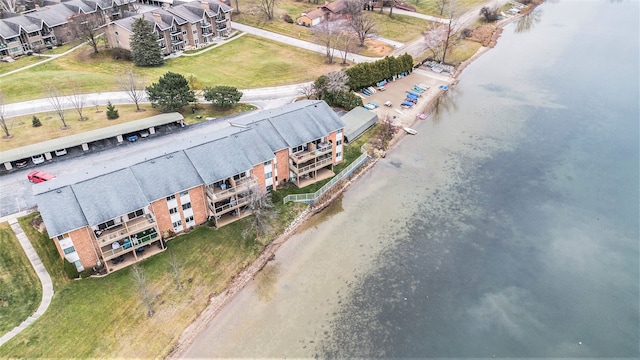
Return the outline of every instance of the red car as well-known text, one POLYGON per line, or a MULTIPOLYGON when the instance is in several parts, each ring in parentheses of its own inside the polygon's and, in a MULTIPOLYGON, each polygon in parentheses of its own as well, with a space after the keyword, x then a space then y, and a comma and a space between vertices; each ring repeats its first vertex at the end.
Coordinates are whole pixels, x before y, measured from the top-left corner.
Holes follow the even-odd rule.
POLYGON ((55 178, 55 176, 51 174, 41 171, 40 171, 34 170, 36 171, 31 171, 27 176, 29 181, 33 183, 39 183, 50 180, 55 178))

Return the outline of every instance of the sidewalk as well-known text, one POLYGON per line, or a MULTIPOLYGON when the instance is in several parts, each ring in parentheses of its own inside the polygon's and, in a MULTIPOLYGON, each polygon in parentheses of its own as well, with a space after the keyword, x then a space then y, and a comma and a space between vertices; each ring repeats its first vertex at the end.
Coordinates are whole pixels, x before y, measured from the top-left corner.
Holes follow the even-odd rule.
POLYGON ((20 324, 7 333, 0 337, 0 346, 7 342, 37 320, 41 316, 45 313, 50 304, 54 294, 53 286, 51 278, 38 255, 18 222, 17 218, 28 214, 28 211, 23 212, 0 218, 0 222, 8 221, 20 244, 25 252, 41 283, 42 287, 42 299, 37 311, 20 324))

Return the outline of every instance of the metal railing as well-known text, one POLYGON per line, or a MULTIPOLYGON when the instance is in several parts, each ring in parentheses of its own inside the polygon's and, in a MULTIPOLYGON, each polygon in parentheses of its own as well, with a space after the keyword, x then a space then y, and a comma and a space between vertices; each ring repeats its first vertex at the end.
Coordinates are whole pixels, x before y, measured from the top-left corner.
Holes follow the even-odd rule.
POLYGON ((340 181, 352 174, 355 170, 361 166, 369 157, 367 153, 365 152, 347 167, 318 190, 314 193, 300 194, 291 194, 286 196, 283 200, 285 204, 290 201, 297 202, 301 202, 306 203, 312 205, 316 202, 319 197, 323 195, 327 192, 340 181))

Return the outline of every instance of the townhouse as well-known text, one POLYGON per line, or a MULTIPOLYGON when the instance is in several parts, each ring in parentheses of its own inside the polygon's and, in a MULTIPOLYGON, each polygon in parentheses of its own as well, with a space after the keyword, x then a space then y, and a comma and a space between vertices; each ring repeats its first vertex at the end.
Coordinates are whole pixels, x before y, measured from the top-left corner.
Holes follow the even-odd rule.
POLYGON ((76 14, 86 14, 94 18, 96 22, 103 25, 112 20, 119 18, 123 15, 123 11, 132 8, 136 0, 61 0, 59 1, 45 1, 43 6, 19 14, 5 12, 0 19, 0 58, 7 57, 13 58, 62 44, 72 40, 73 35, 70 30, 69 23, 76 14))
POLYGON ((222 128, 217 124, 201 124, 196 135, 149 152, 137 154, 116 164, 108 164, 32 186, 35 198, 49 236, 55 243, 61 256, 74 264, 78 270, 104 265, 108 271, 113 271, 164 250, 166 239, 208 221, 218 228, 251 214, 250 205, 253 197, 288 183, 301 187, 334 175, 333 166, 342 162, 344 123, 325 102, 305 100, 276 109, 268 110, 240 118, 222 128))
POLYGON ((131 50, 130 42, 133 22, 142 17, 153 26, 153 30, 156 35, 164 56, 187 49, 196 48, 208 45, 216 39, 229 36, 231 31, 231 13, 233 9, 228 5, 212 0, 196 0, 198 1, 184 2, 174 1, 174 6, 166 8, 161 8, 142 14, 130 16, 110 23, 107 28, 106 35, 110 46, 123 48, 131 50))

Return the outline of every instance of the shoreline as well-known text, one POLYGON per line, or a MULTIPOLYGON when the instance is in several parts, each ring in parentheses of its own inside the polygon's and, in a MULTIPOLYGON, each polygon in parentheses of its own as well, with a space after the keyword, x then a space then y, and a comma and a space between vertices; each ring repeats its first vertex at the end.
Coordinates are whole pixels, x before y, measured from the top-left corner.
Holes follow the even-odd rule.
MULTIPOLYGON (((169 359, 176 359, 181 358, 191 345, 196 337, 235 297, 268 263, 274 259, 278 249, 312 217, 320 212, 338 198, 375 165, 380 158, 372 157, 361 167, 339 184, 339 188, 332 192, 331 196, 325 199, 321 203, 309 206, 273 241, 267 245, 258 258, 236 275, 224 292, 211 298, 207 306, 189 326, 184 329, 165 357, 169 359)), ((402 127, 412 127, 421 120, 416 116, 420 113, 432 114, 436 101, 447 92, 434 87, 430 94, 425 93, 426 104, 409 109, 400 117, 394 115, 393 122, 399 129, 389 143, 386 152, 393 150, 407 134, 402 127)), ((433 73, 429 70, 415 68, 410 75, 402 79, 414 80, 416 74, 428 78, 433 82, 445 84, 451 88, 459 82, 458 78, 467 66, 492 48, 482 46, 477 52, 458 66, 452 75, 442 75, 433 73)), ((503 27, 520 18, 523 14, 519 14, 496 24, 498 34, 496 41, 499 37, 503 27)), ((389 115, 390 111, 380 108, 376 111, 380 120, 389 115)), ((532 9, 540 4, 532 4, 532 9)), ((399 79, 394 84, 399 83, 399 79)))

